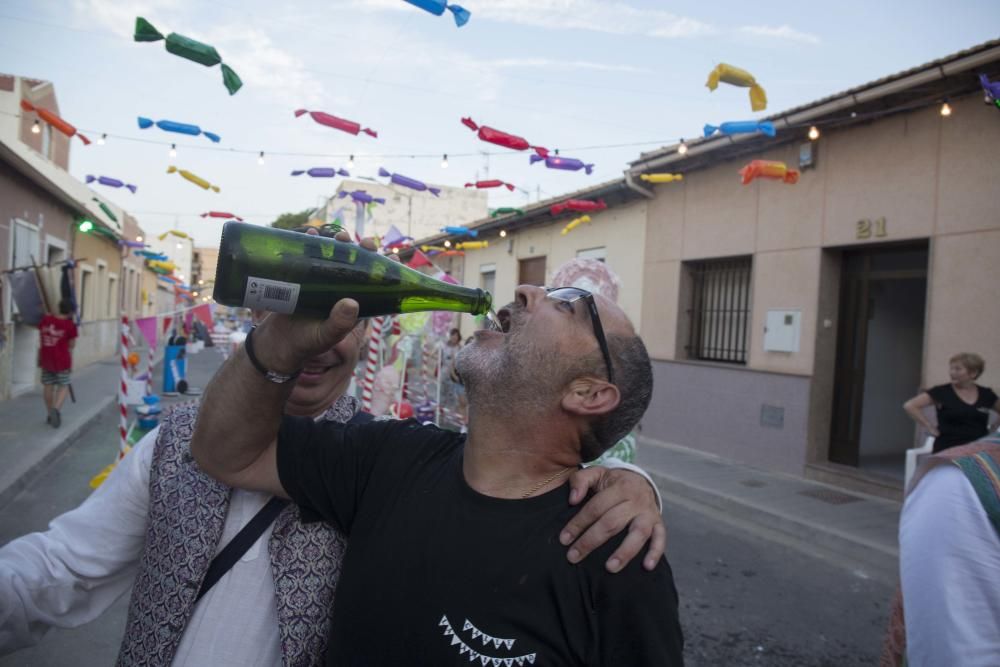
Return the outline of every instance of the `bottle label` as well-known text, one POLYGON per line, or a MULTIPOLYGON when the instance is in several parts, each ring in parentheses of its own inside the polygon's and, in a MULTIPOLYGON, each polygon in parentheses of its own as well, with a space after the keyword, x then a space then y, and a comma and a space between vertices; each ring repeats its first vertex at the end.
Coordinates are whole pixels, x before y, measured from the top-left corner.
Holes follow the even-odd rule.
POLYGON ((265 310, 285 314, 292 314, 296 307, 300 289, 300 284, 249 276, 243 301, 243 306, 252 309, 265 310))

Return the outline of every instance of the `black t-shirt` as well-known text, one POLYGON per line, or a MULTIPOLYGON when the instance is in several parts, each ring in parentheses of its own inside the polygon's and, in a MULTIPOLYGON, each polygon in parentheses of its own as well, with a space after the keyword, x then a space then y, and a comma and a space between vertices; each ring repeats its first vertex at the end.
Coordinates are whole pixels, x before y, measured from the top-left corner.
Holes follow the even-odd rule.
POLYGON ((566 665, 681 665, 683 642, 678 619, 678 602, 669 565, 663 559, 653 572, 644 571, 638 558, 616 575, 605 572, 604 563, 624 537, 624 533, 577 565, 569 564, 558 533, 578 509, 568 504, 568 485, 536 497, 513 501, 484 496, 467 485, 462 472, 464 436, 412 421, 378 421, 362 425, 342 425, 286 416, 278 436, 278 470, 282 484, 306 517, 327 519, 350 537, 336 598, 326 664, 341 667, 357 665, 495 665, 516 667, 566 665))
POLYGON ((974 441, 988 434, 988 423, 989 413, 999 398, 990 388, 977 385, 978 395, 976 402, 970 405, 959 397, 950 383, 931 387, 927 392, 933 400, 936 406, 939 436, 934 442, 933 451, 937 452, 974 441))

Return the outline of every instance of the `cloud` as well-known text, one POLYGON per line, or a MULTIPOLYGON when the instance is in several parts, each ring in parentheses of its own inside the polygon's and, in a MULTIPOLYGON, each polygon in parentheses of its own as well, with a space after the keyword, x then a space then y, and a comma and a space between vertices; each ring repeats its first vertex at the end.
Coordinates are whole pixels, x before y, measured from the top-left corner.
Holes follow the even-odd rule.
POLYGON ((786 24, 776 27, 763 25, 755 26, 743 26, 738 29, 742 33, 765 38, 781 39, 804 43, 815 44, 819 44, 821 40, 819 36, 797 30, 786 24))
POLYGON ((544 58, 508 58, 483 62, 484 66, 492 66, 500 69, 515 68, 564 69, 580 69, 613 72, 648 72, 648 69, 629 65, 624 65, 575 60, 556 60, 544 58))

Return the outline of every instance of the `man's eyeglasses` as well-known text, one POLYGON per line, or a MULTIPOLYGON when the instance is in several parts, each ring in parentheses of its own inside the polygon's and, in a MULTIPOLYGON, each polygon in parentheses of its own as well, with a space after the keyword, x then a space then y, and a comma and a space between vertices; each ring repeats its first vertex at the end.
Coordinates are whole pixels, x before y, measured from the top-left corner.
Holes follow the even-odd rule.
POLYGON ((557 301, 571 304, 581 300, 587 304, 594 332, 607 368, 608 381, 613 384, 614 382, 611 357, 594 297, 589 291, 574 287, 559 287, 555 288, 546 288, 547 297, 557 301))

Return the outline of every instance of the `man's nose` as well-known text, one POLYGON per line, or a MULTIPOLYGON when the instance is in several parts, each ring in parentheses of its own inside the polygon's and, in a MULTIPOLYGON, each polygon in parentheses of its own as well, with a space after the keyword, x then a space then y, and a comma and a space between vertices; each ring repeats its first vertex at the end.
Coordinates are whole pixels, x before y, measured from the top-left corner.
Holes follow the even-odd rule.
POLYGON ((515 290, 515 301, 527 310, 532 310, 539 301, 545 297, 546 292, 544 288, 531 285, 520 285, 515 290))

